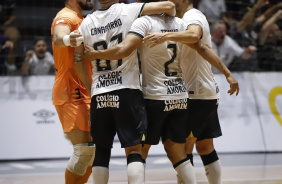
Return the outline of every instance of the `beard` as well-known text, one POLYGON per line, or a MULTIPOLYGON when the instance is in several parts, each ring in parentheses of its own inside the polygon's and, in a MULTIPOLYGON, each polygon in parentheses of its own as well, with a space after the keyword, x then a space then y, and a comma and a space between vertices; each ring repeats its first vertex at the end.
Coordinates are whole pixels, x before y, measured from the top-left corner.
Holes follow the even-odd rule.
POLYGON ((79 1, 78 3, 82 10, 92 10, 93 8, 93 4, 89 4, 87 3, 91 1, 87 0, 86 1, 83 5, 83 2, 79 1))

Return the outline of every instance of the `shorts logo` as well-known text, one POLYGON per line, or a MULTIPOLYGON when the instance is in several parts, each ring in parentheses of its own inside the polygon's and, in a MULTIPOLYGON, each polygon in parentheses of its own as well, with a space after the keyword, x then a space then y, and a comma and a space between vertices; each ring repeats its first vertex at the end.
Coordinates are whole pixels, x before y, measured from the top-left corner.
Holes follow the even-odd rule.
POLYGON ((35 123, 42 124, 54 123, 54 121, 52 120, 47 120, 50 118, 54 116, 55 116, 56 113, 55 113, 51 111, 49 111, 45 109, 42 109, 32 114, 36 117, 42 119, 42 120, 35 121, 37 122, 35 123))
POLYGON ((98 96, 96 97, 97 105, 97 109, 104 108, 109 108, 107 107, 115 108, 119 108, 119 96, 117 95, 112 95, 106 94, 108 95, 104 95, 98 96))
POLYGON ((187 109, 187 101, 189 100, 185 99, 180 99, 176 100, 165 100, 165 107, 164 111, 171 111, 175 109, 187 109))
POLYGON ((187 91, 185 87, 182 79, 178 78, 179 79, 171 80, 164 81, 164 85, 167 86, 167 94, 173 94, 186 93, 187 91))

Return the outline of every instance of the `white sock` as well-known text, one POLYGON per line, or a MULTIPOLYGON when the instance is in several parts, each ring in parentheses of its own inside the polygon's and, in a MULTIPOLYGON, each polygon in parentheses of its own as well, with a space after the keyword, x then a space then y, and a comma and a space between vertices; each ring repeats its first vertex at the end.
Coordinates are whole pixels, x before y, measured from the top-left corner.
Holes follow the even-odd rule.
POLYGON ((146 163, 143 163, 144 169, 144 181, 145 183, 146 170, 146 163))
POLYGON ((129 163, 127 167, 128 183, 131 184, 144 184, 145 182, 145 168, 143 163, 141 162, 133 162, 129 163))
POLYGON ((190 160, 188 160, 184 162, 177 166, 175 169, 182 180, 185 184, 196 184, 196 179, 195 172, 194 168, 191 163, 190 160))
POLYGON ((209 184, 219 184, 223 183, 221 181, 221 165, 219 160, 216 161, 208 165, 204 166, 205 168, 207 178, 209 182, 209 184))
POLYGON ((94 166, 93 168, 92 166, 92 174, 93 180, 93 184, 106 184, 108 183, 109 175, 109 168, 105 167, 98 166, 94 166))
POLYGON ((177 184, 184 184, 182 178, 178 173, 177 176, 177 184))

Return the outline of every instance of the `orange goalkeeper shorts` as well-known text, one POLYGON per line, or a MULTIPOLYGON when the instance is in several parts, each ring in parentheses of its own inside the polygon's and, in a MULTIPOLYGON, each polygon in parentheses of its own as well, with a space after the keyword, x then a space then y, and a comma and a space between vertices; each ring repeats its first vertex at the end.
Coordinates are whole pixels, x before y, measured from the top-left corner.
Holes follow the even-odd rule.
POLYGON ((59 118, 63 128, 64 133, 70 132, 70 131, 74 129, 78 129, 83 131, 87 131, 90 132, 90 104, 83 103, 77 104, 70 103, 66 103, 62 105, 55 105, 59 118))

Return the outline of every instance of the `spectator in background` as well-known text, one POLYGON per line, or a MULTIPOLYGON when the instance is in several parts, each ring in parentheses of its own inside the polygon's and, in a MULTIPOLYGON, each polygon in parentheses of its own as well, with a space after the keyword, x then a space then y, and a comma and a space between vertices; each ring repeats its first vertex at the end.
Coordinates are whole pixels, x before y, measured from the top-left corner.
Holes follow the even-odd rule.
MULTIPOLYGON (((212 43, 212 47, 216 52, 227 67, 229 66, 235 57, 239 57, 246 60, 250 58, 252 54, 256 51, 256 47, 252 46, 249 46, 245 49, 239 46, 237 42, 233 40, 230 36, 226 35, 227 30, 225 22, 221 21, 216 21, 211 27, 212 43)), ((213 66, 213 71, 214 73, 218 73, 218 72, 213 66)))
POLYGON ((15 6, 15 1, 13 0, 1 0, 0 5, 0 29, 2 29, 3 30, 5 35, 12 41, 15 43, 19 40, 20 36, 20 34, 18 30, 14 25, 14 23, 16 19, 15 10, 14 12, 15 6))
POLYGON ((222 14, 227 11, 226 10, 225 1, 223 0, 201 0, 200 2, 199 0, 198 9, 202 12, 203 12, 208 19, 209 22, 213 22, 221 19, 222 14))
MULTIPOLYGON (((236 21, 241 20, 244 15, 249 11, 250 7, 252 7, 252 6, 256 0, 225 0, 226 8, 227 9, 226 16, 227 17, 224 17, 229 19, 228 23, 230 24, 230 19, 236 21)), ((224 18, 223 20, 227 22, 224 18)))
POLYGON ((10 70, 14 70, 16 69, 15 65, 10 65, 10 63, 14 63, 13 50, 13 42, 9 40, 8 39, 4 34, 0 34, 0 76, 8 75, 7 74, 9 69, 10 70), (14 68, 11 68, 12 67, 14 68))
POLYGON ((54 61, 53 55, 48 51, 47 52, 47 47, 46 43, 44 39, 39 39, 35 41, 34 50, 29 50, 26 52, 26 56, 25 60, 22 65, 21 72, 24 75, 43 75, 54 74, 55 70, 54 61))
POLYGON ((16 17, 14 9, 15 9, 15 1, 13 0, 1 0, 0 3, 0 23, 1 41, 3 41, 3 37, 1 36, 5 36, 7 40, 6 39, 7 42, 3 44, 2 42, 3 48, 7 48, 0 55, 2 55, 0 60, 2 60, 0 65, 3 70, 1 73, 4 72, 4 74, 13 75, 15 74, 17 68, 15 64, 15 58, 14 51, 17 44, 20 38, 20 34, 18 29, 14 26, 14 24, 16 17), (3 62, 3 54, 6 55, 5 58, 5 62, 3 62), (3 64, 3 63, 5 63, 5 68, 3 64))
POLYGON ((280 24, 281 26, 282 16, 282 9, 280 9, 268 20, 263 24, 261 31, 259 35, 258 57, 259 64, 259 68, 263 70, 282 71, 282 40, 281 35, 282 37, 281 27, 279 28, 278 24, 280 20, 280 24))
MULTIPOLYGON (((256 41, 258 36, 258 32, 254 28, 259 26, 259 22, 256 18, 256 13, 264 6, 270 3, 269 2, 268 0, 259 0, 254 4, 253 8, 249 9, 245 15, 243 16, 241 20, 234 24, 230 26, 230 36, 242 47, 247 48, 250 46, 252 46, 256 48, 256 41)), ((257 55, 256 53, 253 53, 249 59, 245 60, 241 58, 236 58, 230 67, 230 70, 242 71, 246 70, 250 71, 254 71, 258 70, 257 55)))

